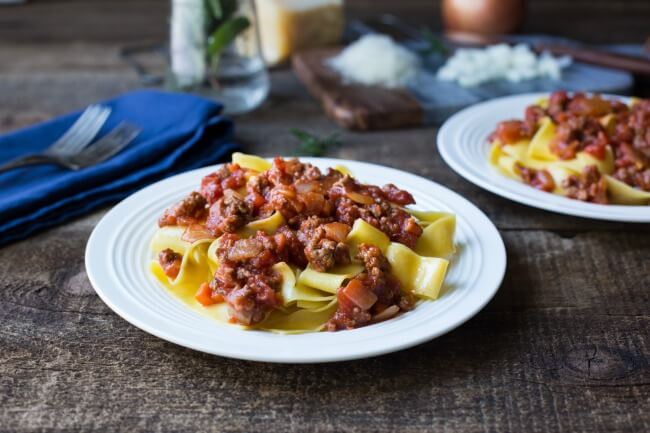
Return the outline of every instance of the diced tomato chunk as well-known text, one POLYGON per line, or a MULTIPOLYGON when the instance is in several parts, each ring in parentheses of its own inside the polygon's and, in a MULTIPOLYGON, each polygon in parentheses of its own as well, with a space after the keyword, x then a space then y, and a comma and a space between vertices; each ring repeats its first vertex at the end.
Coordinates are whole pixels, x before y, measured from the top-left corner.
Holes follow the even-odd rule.
POLYGON ((590 145, 587 145, 584 150, 584 151, 588 153, 594 157, 600 160, 604 160, 606 156, 606 150, 605 145, 599 144, 594 144, 590 145))
POLYGON ((357 278, 353 278, 349 282, 342 290, 346 297, 358 307, 364 311, 370 309, 377 301, 377 296, 357 278))
POLYGON ((195 299, 204 306, 212 305, 220 301, 214 299, 212 295, 212 290, 207 282, 205 282, 200 285, 198 290, 195 296, 195 299))

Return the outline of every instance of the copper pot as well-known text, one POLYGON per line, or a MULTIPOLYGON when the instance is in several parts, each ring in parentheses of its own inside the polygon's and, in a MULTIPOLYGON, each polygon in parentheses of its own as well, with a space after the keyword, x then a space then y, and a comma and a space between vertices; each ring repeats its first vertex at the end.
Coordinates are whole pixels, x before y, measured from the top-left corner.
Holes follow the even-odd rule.
POLYGON ((523 23, 525 12, 525 0, 442 0, 442 14, 445 31, 452 32, 474 33, 485 35, 491 35, 508 33, 518 30, 523 23))

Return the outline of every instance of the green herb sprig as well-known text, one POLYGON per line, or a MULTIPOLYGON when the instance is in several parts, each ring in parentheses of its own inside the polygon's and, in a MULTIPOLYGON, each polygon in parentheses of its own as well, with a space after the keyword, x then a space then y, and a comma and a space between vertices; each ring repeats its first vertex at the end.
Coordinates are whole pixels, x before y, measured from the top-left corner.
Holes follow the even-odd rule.
POLYGON ((249 19, 243 16, 233 16, 237 8, 237 0, 205 0, 205 5, 212 17, 211 21, 215 23, 210 26, 211 33, 208 39, 208 44, 206 52, 210 63, 215 66, 218 61, 219 57, 225 48, 235 40, 238 35, 248 28, 251 24, 249 19))
POLYGON ((341 145, 340 133, 332 133, 324 137, 320 137, 300 129, 293 128, 289 130, 291 134, 298 139, 297 153, 301 156, 322 156, 326 154, 327 150, 341 145))
POLYGON ((437 36, 427 28, 423 28, 421 31, 422 38, 426 41, 428 45, 420 51, 419 49, 419 54, 425 56, 435 54, 439 54, 445 56, 449 55, 449 50, 440 37, 437 36))

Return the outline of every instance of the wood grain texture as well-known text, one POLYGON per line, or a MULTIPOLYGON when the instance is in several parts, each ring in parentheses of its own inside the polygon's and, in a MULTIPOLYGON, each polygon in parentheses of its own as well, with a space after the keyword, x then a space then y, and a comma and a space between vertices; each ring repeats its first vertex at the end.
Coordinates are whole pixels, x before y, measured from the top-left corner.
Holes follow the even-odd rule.
POLYGON ((38 244, 23 242, 0 250, 0 310, 2 355, 0 420, 5 431, 68 430, 103 431, 128 431, 327 432, 511 431, 516 432, 640 432, 650 428, 648 410, 650 402, 647 285, 630 277, 619 278, 622 269, 640 271, 645 266, 640 253, 650 240, 649 234, 587 233, 569 240, 544 231, 503 231, 510 262, 507 278, 494 301, 469 323, 447 335, 413 349, 373 359, 327 365, 274 365, 230 360, 194 352, 147 335, 116 316, 96 297, 84 274, 81 250, 98 214, 44 234, 38 244), (613 243, 621 244, 622 257, 612 261, 609 252, 613 243), (619 269, 591 279, 597 269, 619 269), (543 247, 543 254, 530 255, 532 247, 543 247), (564 273, 566 278, 548 279, 564 273))
MULTIPOLYGON (((650 430, 650 268, 650 229, 647 225, 609 223, 564 216, 525 207, 487 193, 461 179, 446 166, 435 150, 436 129, 431 128, 362 133, 344 131, 324 116, 319 106, 288 70, 272 72, 272 94, 260 110, 237 118, 237 136, 247 151, 269 156, 294 153, 297 146, 287 129, 297 126, 315 133, 341 132, 344 145, 328 152, 328 156, 374 162, 410 171, 448 186, 477 204, 498 226, 506 244, 509 264, 505 280, 493 301, 473 319, 445 336, 408 350, 371 359, 323 365, 277 365, 231 360, 187 350, 144 333, 114 314, 95 294, 84 272, 84 245, 104 210, 0 250, 0 432, 242 432, 460 432, 624 432, 637 433, 650 430)), ((0 122, 11 117, 14 126, 66 111, 138 86, 135 75, 119 62, 116 44, 52 45, 43 51, 38 45, 18 45, 0 43, 0 56, 13 55, 12 66, 0 61, 0 122)))
POLYGON ((389 89, 378 86, 372 86, 352 85, 343 83, 340 76, 327 66, 327 60, 335 56, 340 52, 340 48, 310 50, 295 54, 292 58, 292 64, 294 72, 315 98, 320 101, 322 107, 326 114, 342 127, 349 129, 362 131, 392 129, 406 127, 421 126, 423 122, 423 111, 417 100, 404 89, 389 89))

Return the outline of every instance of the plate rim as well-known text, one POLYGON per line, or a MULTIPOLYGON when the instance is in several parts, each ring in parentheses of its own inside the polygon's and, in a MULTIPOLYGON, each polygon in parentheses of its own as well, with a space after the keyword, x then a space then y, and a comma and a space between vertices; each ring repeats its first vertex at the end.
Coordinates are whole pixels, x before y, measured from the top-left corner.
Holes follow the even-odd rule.
MULTIPOLYGON (((548 96, 549 92, 535 92, 501 97, 478 103, 463 109, 449 118, 441 127, 437 134, 436 141, 438 151, 445 162, 455 172, 478 187, 515 202, 531 207, 565 215, 608 221, 631 223, 645 223, 650 222, 650 206, 626 205, 603 205, 583 202, 555 194, 547 193, 528 187, 531 197, 510 190, 500 184, 505 181, 517 185, 523 185, 522 183, 505 177, 491 170, 486 171, 485 176, 477 175, 467 168, 465 164, 454 157, 452 147, 460 145, 454 141, 453 134, 457 128, 462 127, 463 120, 481 110, 485 110, 491 105, 498 105, 510 103, 514 100, 533 101, 541 97, 548 96), (636 211, 647 210, 647 215, 639 215, 629 214, 630 210, 636 211), (622 212, 628 211, 627 215, 622 212)), ((609 94, 601 94, 607 98, 614 98, 629 101, 631 97, 609 94)))
POLYGON ((440 184, 429 179, 401 170, 367 162, 330 158, 299 158, 306 162, 322 162, 323 165, 332 166, 349 163, 366 166, 367 169, 396 171, 426 183, 433 184, 442 189, 473 211, 481 215, 483 223, 487 224, 489 235, 482 235, 482 240, 490 239, 490 254, 494 256, 499 265, 499 269, 492 269, 491 278, 494 282, 489 287, 481 286, 483 295, 471 310, 462 315, 460 319, 451 321, 431 332, 407 340, 403 343, 386 346, 378 345, 372 349, 357 353, 353 351, 329 356, 304 356, 267 354, 263 352, 256 354, 242 354, 220 348, 208 350, 204 347, 184 341, 182 337, 177 337, 121 309, 112 299, 109 292, 105 291, 99 278, 101 273, 96 258, 92 256, 106 238, 106 229, 110 229, 109 225, 123 207, 130 206, 132 201, 136 201, 139 195, 146 195, 148 191, 165 183, 172 182, 175 178, 218 168, 223 164, 218 164, 187 171, 161 180, 136 191, 110 209, 95 226, 87 242, 84 261, 87 274, 93 288, 103 302, 116 314, 131 324, 148 333, 169 342, 198 351, 235 359, 276 363, 288 363, 293 364, 334 362, 373 357, 406 349, 424 343, 447 333, 460 326, 476 315, 493 299, 503 282, 507 266, 506 248, 500 233, 492 221, 475 205, 463 196, 440 184))

